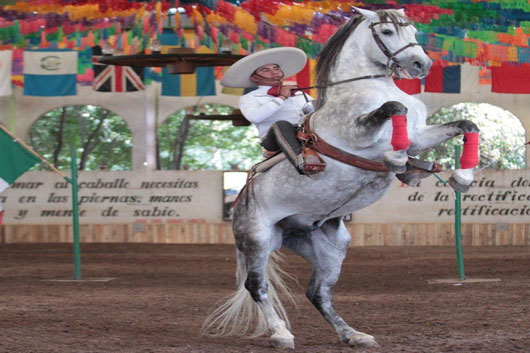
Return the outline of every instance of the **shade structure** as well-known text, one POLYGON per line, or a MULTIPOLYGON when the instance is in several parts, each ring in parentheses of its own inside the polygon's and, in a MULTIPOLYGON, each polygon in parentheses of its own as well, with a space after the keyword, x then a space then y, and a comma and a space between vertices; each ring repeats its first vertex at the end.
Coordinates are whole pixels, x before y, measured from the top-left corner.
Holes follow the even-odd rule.
POLYGON ((229 66, 245 56, 246 55, 227 54, 223 53, 219 54, 210 54, 188 53, 186 54, 143 54, 120 56, 111 56, 99 58, 98 62, 109 65, 133 66, 150 67, 166 67, 170 73, 179 74, 193 73, 196 67, 229 66))

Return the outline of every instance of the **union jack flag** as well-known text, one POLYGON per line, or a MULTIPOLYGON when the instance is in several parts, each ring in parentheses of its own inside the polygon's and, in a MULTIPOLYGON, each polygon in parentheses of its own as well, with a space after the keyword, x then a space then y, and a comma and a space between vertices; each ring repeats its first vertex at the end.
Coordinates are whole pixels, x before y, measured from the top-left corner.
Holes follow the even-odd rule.
POLYGON ((112 65, 106 65, 98 62, 98 57, 93 57, 94 75, 93 87, 95 91, 106 92, 129 92, 133 91, 144 90, 145 88, 143 81, 144 72, 143 67, 136 67, 112 65))

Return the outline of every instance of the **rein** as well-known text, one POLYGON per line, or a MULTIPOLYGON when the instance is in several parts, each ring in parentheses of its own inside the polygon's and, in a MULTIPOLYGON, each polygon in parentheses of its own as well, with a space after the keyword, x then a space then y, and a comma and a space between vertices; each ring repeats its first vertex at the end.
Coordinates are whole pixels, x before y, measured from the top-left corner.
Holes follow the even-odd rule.
POLYGON ((293 89, 293 91, 298 91, 312 89, 316 88, 319 89, 326 88, 332 86, 341 84, 360 80, 371 79, 387 77, 390 76, 387 74, 381 74, 377 75, 369 75, 353 78, 343 80, 334 82, 330 82, 325 85, 321 86, 317 86, 317 85, 314 86, 304 87, 293 89))

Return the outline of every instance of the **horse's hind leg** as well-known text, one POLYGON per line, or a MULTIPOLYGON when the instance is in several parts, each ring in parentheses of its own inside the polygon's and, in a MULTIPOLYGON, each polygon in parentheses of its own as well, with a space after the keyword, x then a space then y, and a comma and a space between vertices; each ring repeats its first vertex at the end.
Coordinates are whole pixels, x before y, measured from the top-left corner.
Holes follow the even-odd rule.
POLYGON ((281 246, 281 235, 275 228, 268 230, 262 230, 251 235, 247 234, 244 240, 238 247, 244 253, 248 277, 245 282, 245 287, 249 292, 251 296, 261 309, 265 318, 267 326, 273 333, 271 336, 273 346, 280 348, 294 348, 294 337, 287 328, 285 321, 281 319, 273 305, 273 300, 279 298, 270 298, 268 285, 266 275, 267 265, 271 252, 281 246))
POLYGON ((318 230, 305 237, 295 237, 284 240, 284 245, 294 252, 306 258, 313 266, 313 274, 306 295, 323 316, 337 332, 341 341, 350 345, 366 347, 378 346, 373 336, 358 331, 349 326, 335 310, 332 304, 332 290, 339 277, 343 260, 344 260, 351 238, 342 221, 337 218, 328 221, 318 230))

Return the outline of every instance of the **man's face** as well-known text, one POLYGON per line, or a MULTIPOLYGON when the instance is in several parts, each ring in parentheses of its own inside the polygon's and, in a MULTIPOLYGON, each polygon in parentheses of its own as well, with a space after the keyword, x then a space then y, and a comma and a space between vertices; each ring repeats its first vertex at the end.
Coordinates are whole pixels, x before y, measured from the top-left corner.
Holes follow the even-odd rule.
POLYGON ((275 64, 268 64, 260 67, 251 75, 251 80, 259 85, 271 85, 278 84, 284 79, 284 74, 279 65, 275 64))

